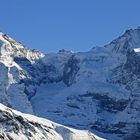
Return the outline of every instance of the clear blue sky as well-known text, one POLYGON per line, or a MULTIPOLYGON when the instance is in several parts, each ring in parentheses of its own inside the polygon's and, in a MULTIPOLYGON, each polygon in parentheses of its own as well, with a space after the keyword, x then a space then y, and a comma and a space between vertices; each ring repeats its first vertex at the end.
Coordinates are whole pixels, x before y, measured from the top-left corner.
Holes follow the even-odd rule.
POLYGON ((140 0, 0 0, 0 30, 6 33, 15 38, 24 44, 28 47, 38 49, 45 52, 55 52, 63 48, 67 50, 80 51, 87 51, 94 46, 101 46, 109 42, 116 37, 120 35, 127 29, 131 28, 135 28, 140 25, 140 0))

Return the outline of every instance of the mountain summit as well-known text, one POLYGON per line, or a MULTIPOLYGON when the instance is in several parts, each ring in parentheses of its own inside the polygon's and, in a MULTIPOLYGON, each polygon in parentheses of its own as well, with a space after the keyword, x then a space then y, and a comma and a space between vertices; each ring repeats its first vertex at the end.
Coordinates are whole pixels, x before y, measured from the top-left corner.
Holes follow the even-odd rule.
POLYGON ((13 62, 13 58, 16 57, 23 57, 23 58, 25 57, 32 63, 36 62, 34 61, 36 60, 44 56, 43 55, 43 54, 38 51, 33 50, 35 51, 33 51, 27 48, 19 42, 16 41, 10 37, 5 34, 4 35, 1 31, 0 34, 0 53, 1 61, 3 60, 8 65, 9 63, 9 65, 13 62), (7 63, 6 61, 7 58, 7 63))
POLYGON ((32 51, 3 33, 0 34, 0 101, 1 103, 8 106, 23 112, 34 114, 38 116, 43 117, 60 124, 78 129, 88 130, 107 140, 140 140, 140 72, 139 74, 140 66, 140 28, 132 30, 127 30, 124 34, 103 47, 95 47, 91 50, 87 52, 78 52, 76 53, 69 51, 62 50, 57 53, 42 54, 40 51, 32 51))
POLYGON ((140 27, 136 28, 138 29, 131 30, 133 29, 128 30, 121 36, 114 40, 110 43, 113 47, 113 49, 112 47, 113 51, 119 51, 123 53, 129 52, 133 50, 136 52, 140 52, 138 51, 140 48, 140 27))

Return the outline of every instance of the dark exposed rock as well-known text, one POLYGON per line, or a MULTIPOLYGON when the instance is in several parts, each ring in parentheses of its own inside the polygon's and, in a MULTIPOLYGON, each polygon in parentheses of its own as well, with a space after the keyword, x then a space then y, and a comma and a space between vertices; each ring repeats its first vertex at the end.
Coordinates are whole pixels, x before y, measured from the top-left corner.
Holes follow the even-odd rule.
POLYGON ((80 69, 78 65, 79 64, 79 60, 74 57, 76 56, 72 55, 69 59, 67 63, 65 64, 63 74, 63 79, 64 83, 68 86, 72 85, 75 79, 75 77, 79 69, 80 69))
POLYGON ((113 112, 122 111, 127 107, 129 100, 119 99, 121 100, 116 100, 108 96, 107 97, 108 93, 105 93, 105 95, 103 95, 99 93, 95 93, 87 92, 87 94, 84 94, 80 96, 83 97, 90 97, 99 101, 99 104, 101 108, 110 112, 113 112))

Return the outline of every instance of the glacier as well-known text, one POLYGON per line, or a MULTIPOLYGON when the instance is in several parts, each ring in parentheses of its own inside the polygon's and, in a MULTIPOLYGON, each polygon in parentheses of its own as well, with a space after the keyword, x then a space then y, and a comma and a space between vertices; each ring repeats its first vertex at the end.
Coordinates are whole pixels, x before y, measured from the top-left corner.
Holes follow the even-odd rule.
POLYGON ((77 129, 87 130, 107 140, 140 140, 140 59, 139 51, 140 49, 140 27, 137 28, 128 30, 122 35, 115 39, 107 45, 100 47, 94 47, 90 50, 86 52, 73 52, 62 49, 57 53, 51 53, 43 54, 42 52, 35 50, 31 50, 12 38, 5 34, 0 33, 0 102, 7 106, 22 112, 27 113, 48 119, 56 123, 77 129))

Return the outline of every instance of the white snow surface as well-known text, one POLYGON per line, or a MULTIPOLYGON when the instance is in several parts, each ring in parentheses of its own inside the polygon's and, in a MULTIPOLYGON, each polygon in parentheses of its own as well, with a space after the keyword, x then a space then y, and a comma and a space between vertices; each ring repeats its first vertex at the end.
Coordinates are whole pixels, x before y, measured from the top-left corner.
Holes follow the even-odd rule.
POLYGON ((7 107, 1 104, 0 105, 0 121, 1 119, 0 128, 0 136, 1 140, 12 140, 10 139, 17 140, 60 140, 106 140, 101 138, 93 134, 88 131, 82 130, 78 130, 63 126, 64 125, 60 125, 48 120, 34 116, 29 114, 25 114, 7 107), (5 123, 9 123, 9 125, 7 124, 5 123), (16 131, 15 129, 16 126, 16 131))

